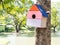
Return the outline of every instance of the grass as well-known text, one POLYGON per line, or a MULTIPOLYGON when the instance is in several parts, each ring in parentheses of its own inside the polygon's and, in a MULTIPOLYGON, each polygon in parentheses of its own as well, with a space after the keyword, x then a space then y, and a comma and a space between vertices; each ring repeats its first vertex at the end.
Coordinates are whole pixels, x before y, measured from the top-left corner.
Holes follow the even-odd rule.
POLYGON ((27 37, 34 37, 35 33, 34 31, 26 30, 24 30, 22 34, 21 32, 18 36, 27 37))
POLYGON ((7 37, 9 35, 7 34, 0 33, 0 37, 7 37))

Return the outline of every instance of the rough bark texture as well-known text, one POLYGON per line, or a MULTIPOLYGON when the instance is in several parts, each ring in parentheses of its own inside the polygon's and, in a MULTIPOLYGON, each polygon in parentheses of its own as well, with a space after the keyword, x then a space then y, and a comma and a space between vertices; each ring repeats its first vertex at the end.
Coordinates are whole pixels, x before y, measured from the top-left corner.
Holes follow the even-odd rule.
MULTIPOLYGON (((51 32, 50 28, 51 24, 50 22, 51 16, 49 12, 47 22, 47 28, 37 28, 36 31, 36 45, 51 45, 51 32)), ((42 4, 42 6, 46 11, 50 11, 51 10, 50 5, 50 0, 37 0, 37 1, 41 6, 42 4)))
POLYGON ((19 26, 17 24, 15 28, 16 28, 16 33, 20 32, 19 31, 19 26))

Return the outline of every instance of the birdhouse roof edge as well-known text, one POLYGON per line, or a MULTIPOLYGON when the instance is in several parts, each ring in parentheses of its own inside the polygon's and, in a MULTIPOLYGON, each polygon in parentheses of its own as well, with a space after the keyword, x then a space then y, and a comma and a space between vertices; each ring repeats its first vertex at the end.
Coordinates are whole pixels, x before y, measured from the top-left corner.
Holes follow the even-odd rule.
POLYGON ((39 4, 35 4, 36 6, 42 14, 44 17, 48 17, 48 15, 43 7, 39 4))

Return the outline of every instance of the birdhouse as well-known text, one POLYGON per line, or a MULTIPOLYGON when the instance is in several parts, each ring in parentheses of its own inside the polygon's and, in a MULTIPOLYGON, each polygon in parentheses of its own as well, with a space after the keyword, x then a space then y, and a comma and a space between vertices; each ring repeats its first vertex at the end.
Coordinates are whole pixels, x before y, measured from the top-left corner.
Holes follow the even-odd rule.
POLYGON ((30 26, 35 27, 46 28, 46 25, 48 16, 46 12, 42 6, 38 4, 36 4, 32 6, 28 12, 27 17, 27 25, 30 26))

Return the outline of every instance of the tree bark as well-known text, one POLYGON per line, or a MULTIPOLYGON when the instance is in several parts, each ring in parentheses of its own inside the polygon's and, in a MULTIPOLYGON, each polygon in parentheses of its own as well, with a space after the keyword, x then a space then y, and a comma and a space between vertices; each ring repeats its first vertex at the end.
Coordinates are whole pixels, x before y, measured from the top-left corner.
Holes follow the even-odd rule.
POLYGON ((53 32, 55 33, 56 32, 55 28, 56 30, 56 26, 54 27, 52 28, 54 28, 53 32))
MULTIPOLYGON (((37 28, 36 31, 36 45, 51 45, 51 30, 50 29, 51 25, 50 21, 51 17, 50 12, 48 15, 47 24, 47 28, 37 28)), ((42 4, 42 6, 46 11, 50 11, 51 9, 50 4, 50 0, 37 0, 37 1, 41 6, 42 4)))
POLYGON ((16 33, 20 32, 19 31, 19 26, 17 24, 15 28, 16 29, 16 33))

